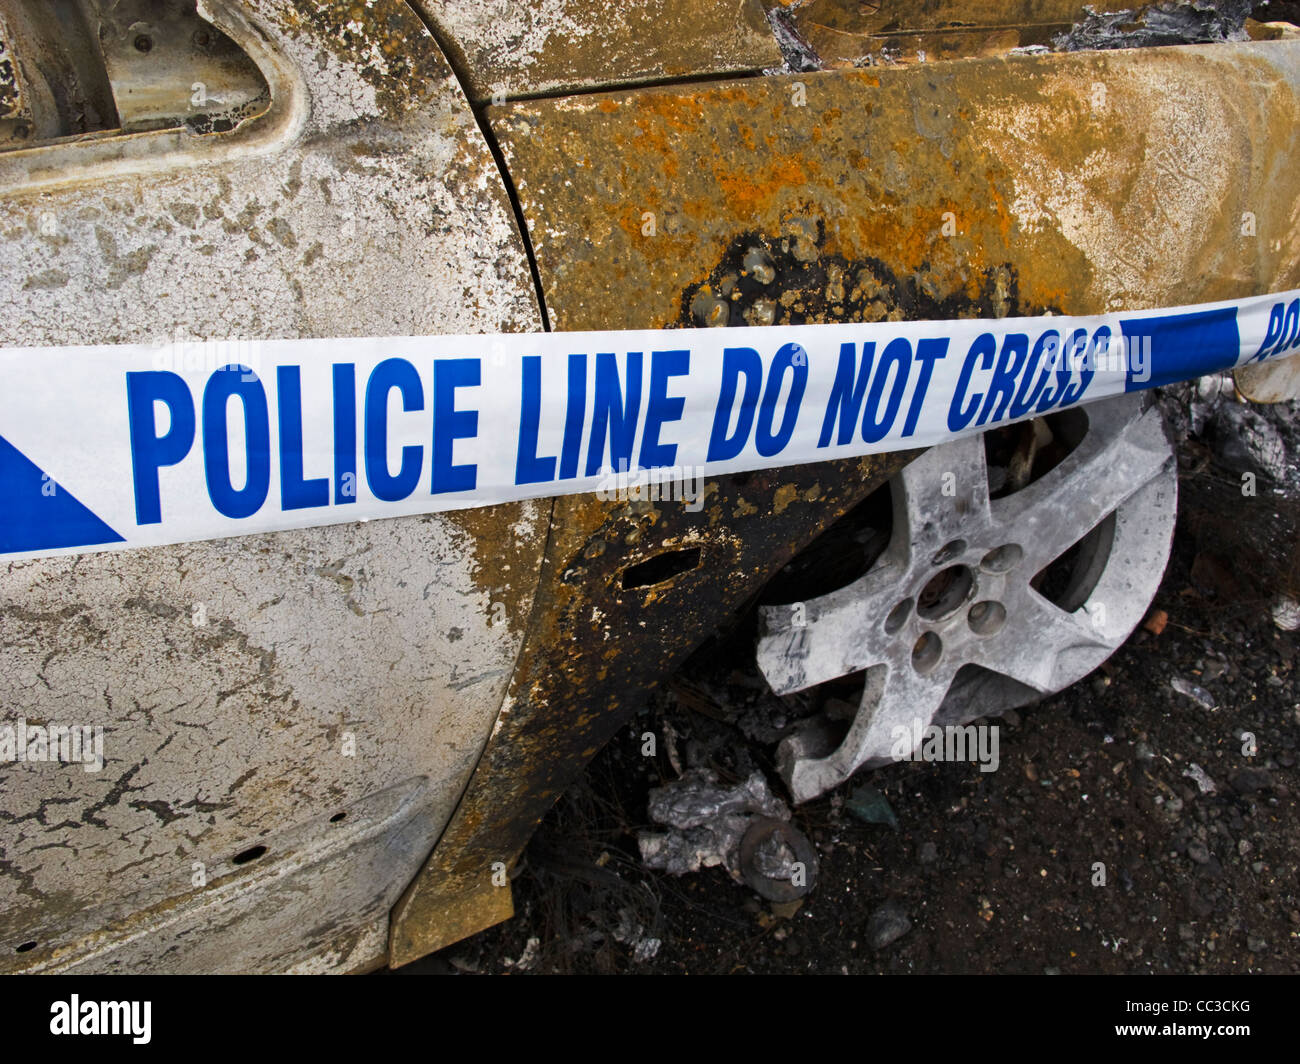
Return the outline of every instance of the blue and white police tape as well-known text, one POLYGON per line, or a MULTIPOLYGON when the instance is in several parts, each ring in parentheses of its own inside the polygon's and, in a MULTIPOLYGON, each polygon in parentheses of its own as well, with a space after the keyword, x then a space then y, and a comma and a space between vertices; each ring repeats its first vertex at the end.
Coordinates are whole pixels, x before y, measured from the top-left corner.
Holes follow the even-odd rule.
POLYGON ((1086 402, 1294 353, 1300 348, 1300 291, 1190 307, 1089 316, 685 330, 177 343, 0 349, 0 554, 12 558, 140 547, 495 504, 507 501, 602 490, 615 470, 688 471, 705 476, 921 447, 1086 402))

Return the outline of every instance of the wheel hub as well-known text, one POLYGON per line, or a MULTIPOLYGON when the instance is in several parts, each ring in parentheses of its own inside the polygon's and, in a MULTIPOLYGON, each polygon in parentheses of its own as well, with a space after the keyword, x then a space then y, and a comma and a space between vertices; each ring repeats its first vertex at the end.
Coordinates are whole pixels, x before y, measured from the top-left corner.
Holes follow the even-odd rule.
POLYGON ((780 744, 777 764, 796 802, 806 801, 841 782, 859 768, 888 762, 902 735, 919 735, 927 725, 962 722, 1001 712, 1060 690, 1100 665, 1131 633, 1154 595, 1168 557, 1176 509, 1176 468, 1157 410, 1142 411, 1138 398, 1127 396, 1086 407, 1086 427, 1073 450, 1055 467, 1012 494, 992 498, 983 438, 976 436, 929 449, 904 469, 892 484, 894 527, 888 547, 864 575, 845 587, 809 601, 761 608, 758 664, 776 694, 786 694, 864 672, 862 702, 845 735, 816 718, 780 744), (1067 580, 1049 593, 1042 574, 1071 551, 1067 580))

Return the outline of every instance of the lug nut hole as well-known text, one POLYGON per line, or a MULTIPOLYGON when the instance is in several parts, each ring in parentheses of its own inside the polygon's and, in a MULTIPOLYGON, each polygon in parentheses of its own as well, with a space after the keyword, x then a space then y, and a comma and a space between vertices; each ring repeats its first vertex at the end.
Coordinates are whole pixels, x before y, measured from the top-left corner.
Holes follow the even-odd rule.
POLYGON ((928 673, 936 667, 942 656, 943 648, 941 639, 933 632, 926 632, 915 643, 911 656, 914 669, 921 674, 928 673))
POLYGON ((1023 558, 1024 553, 1022 548, 1015 544, 1005 544, 988 552, 981 561, 981 568, 988 572, 995 573, 1005 573, 1015 568, 1023 558))
POLYGON ((990 635, 1001 629, 1005 623, 1007 614, 1005 608, 1001 603, 989 600, 975 603, 970 609, 968 616, 968 622, 971 630, 980 635, 990 635))
POLYGON ((914 601, 910 598, 906 598, 896 604, 885 619, 884 626, 886 633, 891 635, 897 633, 904 625, 911 613, 914 601))
POLYGON ((967 541, 960 539, 956 539, 943 546, 932 558, 932 564, 936 566, 945 565, 965 552, 968 546, 967 541))

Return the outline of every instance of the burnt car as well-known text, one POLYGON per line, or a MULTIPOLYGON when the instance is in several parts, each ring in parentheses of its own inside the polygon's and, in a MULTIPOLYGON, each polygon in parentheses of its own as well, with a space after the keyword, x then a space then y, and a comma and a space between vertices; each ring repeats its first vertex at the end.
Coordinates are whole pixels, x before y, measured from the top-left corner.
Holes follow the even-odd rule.
MULTIPOLYGON (((255 344, 292 340, 993 319, 1137 311, 1259 296, 1300 286, 1299 189, 1290 126, 1300 98, 1300 31, 1238 5, 1161 5, 1104 18, 1069 0, 925 3, 503 0, 0 0, 0 347, 50 371, 73 346, 130 345, 154 367, 245 361, 255 344)), ((1129 394, 928 447, 720 474, 688 499, 583 493, 103 551, 35 550, 8 513, 0 597, 0 688, 9 732, 92 726, 98 751, 81 764, 0 764, 0 969, 36 972, 354 972, 407 963, 511 916, 510 871, 548 807, 635 710, 635 695, 663 679, 710 635, 759 608, 758 664, 778 695, 861 674, 861 702, 849 717, 807 719, 782 740, 776 759, 793 800, 804 801, 889 758, 895 728, 985 718, 1059 690, 1095 669, 1141 622, 1167 560, 1176 513, 1176 471, 1158 410, 1129 394)), ((28 468, 16 425, 32 398, 10 388, 0 402, 0 480, 36 484, 119 474, 83 448, 77 470, 28 468)), ((1263 400, 1292 395, 1295 359, 1251 367, 1238 385, 1263 400)), ((70 439, 92 408, 60 404, 52 389, 40 434, 70 439)))

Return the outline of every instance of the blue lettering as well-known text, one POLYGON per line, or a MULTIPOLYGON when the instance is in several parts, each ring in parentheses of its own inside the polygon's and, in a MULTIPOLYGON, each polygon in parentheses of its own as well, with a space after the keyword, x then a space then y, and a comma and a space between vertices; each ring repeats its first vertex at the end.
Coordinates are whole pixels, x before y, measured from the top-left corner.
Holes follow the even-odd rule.
POLYGON ((538 458, 537 453, 540 424, 541 388, 541 356, 525 356, 522 360, 522 392, 519 437, 515 479, 515 484, 541 483, 553 480, 556 461, 554 457, 538 458))
POLYGON ((762 365, 760 356, 753 348, 726 348, 723 355, 722 380, 706 460, 710 462, 731 460, 743 450, 749 436, 762 382, 762 365), (731 438, 726 435, 736 397, 738 379, 744 375, 744 390, 735 431, 731 438))
POLYGON ((277 397, 279 428, 281 503, 283 511, 329 505, 329 481, 326 477, 304 480, 301 372, 298 366, 279 366, 277 370, 277 397))
POLYGON ((1012 419, 1023 417, 1033 408, 1049 378, 1051 365, 1055 360, 1059 345, 1060 335, 1054 330, 1049 329, 1039 336, 1030 353, 1016 394, 1009 407, 1009 414, 1012 419), (1031 391, 1030 385, 1045 354, 1047 358, 1047 362, 1039 373, 1031 391))
POLYGON ((381 501, 394 502, 410 497, 419 482, 422 469, 422 447, 414 445, 403 446, 398 474, 391 475, 388 465, 388 398, 391 390, 398 389, 402 400, 402 409, 407 412, 424 410, 424 400, 421 380, 414 366, 404 359, 390 358, 378 364, 372 372, 367 383, 364 405, 365 457, 366 476, 372 494, 381 501))
POLYGON ((137 525, 161 523, 159 472, 161 467, 178 464, 188 454, 195 436, 195 411, 191 395, 183 379, 175 373, 161 371, 127 372, 128 410, 137 525), (159 437, 155 418, 155 402, 164 402, 170 414, 167 433, 159 437))
POLYGON ((334 447, 334 504, 355 503, 357 498, 356 424, 357 418, 356 401, 355 366, 351 364, 335 364, 332 368, 333 391, 334 447))
POLYGON ((838 416, 837 446, 843 446, 851 441, 866 390, 874 359, 875 342, 863 342, 861 359, 856 372, 854 364, 855 343, 847 342, 841 344, 837 368, 817 446, 822 449, 828 445, 838 416))
POLYGON ((455 392, 457 388, 479 386, 481 382, 481 367, 478 359, 460 358, 435 360, 433 372, 433 422, 431 494, 473 490, 476 486, 477 467, 473 464, 452 464, 454 443, 456 439, 474 438, 477 434, 478 416, 477 410, 457 410, 455 406, 455 392))
POLYGON ((1274 344, 1280 340, 1283 334, 1284 322, 1284 303, 1278 302, 1272 307, 1264 341, 1250 361, 1262 360, 1267 357, 1274 344))
POLYGON ((908 438, 914 434, 933 373, 934 363, 939 359, 946 357, 949 338, 925 338, 918 342, 914 360, 920 364, 919 374, 915 391, 901 435, 908 438))
POLYGON ((862 439, 868 443, 878 442, 887 435, 896 417, 908 379, 912 357, 911 343, 905 338, 897 337, 886 346, 876 370, 867 399, 862 425, 862 439), (875 415, 879 410, 886 385, 892 374, 892 382, 888 402, 883 415, 877 420, 875 415))
POLYGON ((1023 368, 1028 351, 1028 336, 1022 333, 1009 333, 1004 336, 1001 350, 991 378, 983 407, 976 424, 985 425, 991 418, 995 422, 1002 420, 1013 397, 1017 379, 1023 368))
POLYGON ((599 472, 605 455, 607 439, 612 470, 629 469, 639 413, 642 369, 642 352, 628 352, 627 357, 627 386, 625 398, 620 384, 616 354, 603 352, 596 354, 595 392, 593 404, 593 422, 589 440, 586 475, 593 476, 599 472))
POLYGON ((570 354, 568 361, 568 396, 559 475, 560 479, 574 479, 577 475, 585 415, 587 368, 587 356, 583 354, 570 354))
POLYGON ((659 444, 659 434, 664 422, 681 420, 685 404, 684 397, 667 397, 668 377, 687 375, 689 371, 690 350, 653 351, 647 410, 639 462, 643 468, 668 467, 675 463, 677 444, 659 444))
POLYGON ((790 342, 779 349, 769 370, 768 378, 759 410, 755 434, 756 449, 761 456, 770 457, 779 453, 787 444, 795 428, 808 376, 808 356, 800 345, 790 342), (786 402, 780 429, 772 433, 776 405, 787 369, 792 373, 791 390, 786 402))
POLYGON ((1282 338, 1276 347, 1279 352, 1297 346, 1297 333, 1300 328, 1300 299, 1292 301, 1287 308, 1282 329, 1282 338))
MULTIPOLYGON (((1080 377, 1077 387, 1064 387, 1058 403, 1058 409, 1073 404, 1080 400, 1094 377, 1099 357, 1103 358, 1108 355, 1111 330, 1103 325, 1096 332, 1088 345, 1086 354, 1079 365, 1080 377)), ((1078 330, 1086 334, 1085 330, 1078 330)))
POLYGON ((215 508, 225 516, 236 519, 248 517, 261 508, 269 491, 270 467, 270 444, 268 404, 262 382, 252 370, 244 366, 230 365, 214 371, 205 388, 203 399, 203 442, 206 482, 210 498, 215 508), (246 460, 246 479, 243 487, 236 491, 230 479, 229 444, 227 428, 227 405, 231 398, 238 398, 243 408, 246 460))
POLYGON ((997 344, 994 335, 986 332, 979 335, 969 349, 956 383, 947 420, 949 430, 955 432, 965 429, 974 418, 984 394, 978 392, 971 395, 969 404, 962 406, 968 389, 977 358, 981 368, 986 370, 991 368, 997 352, 997 344))

